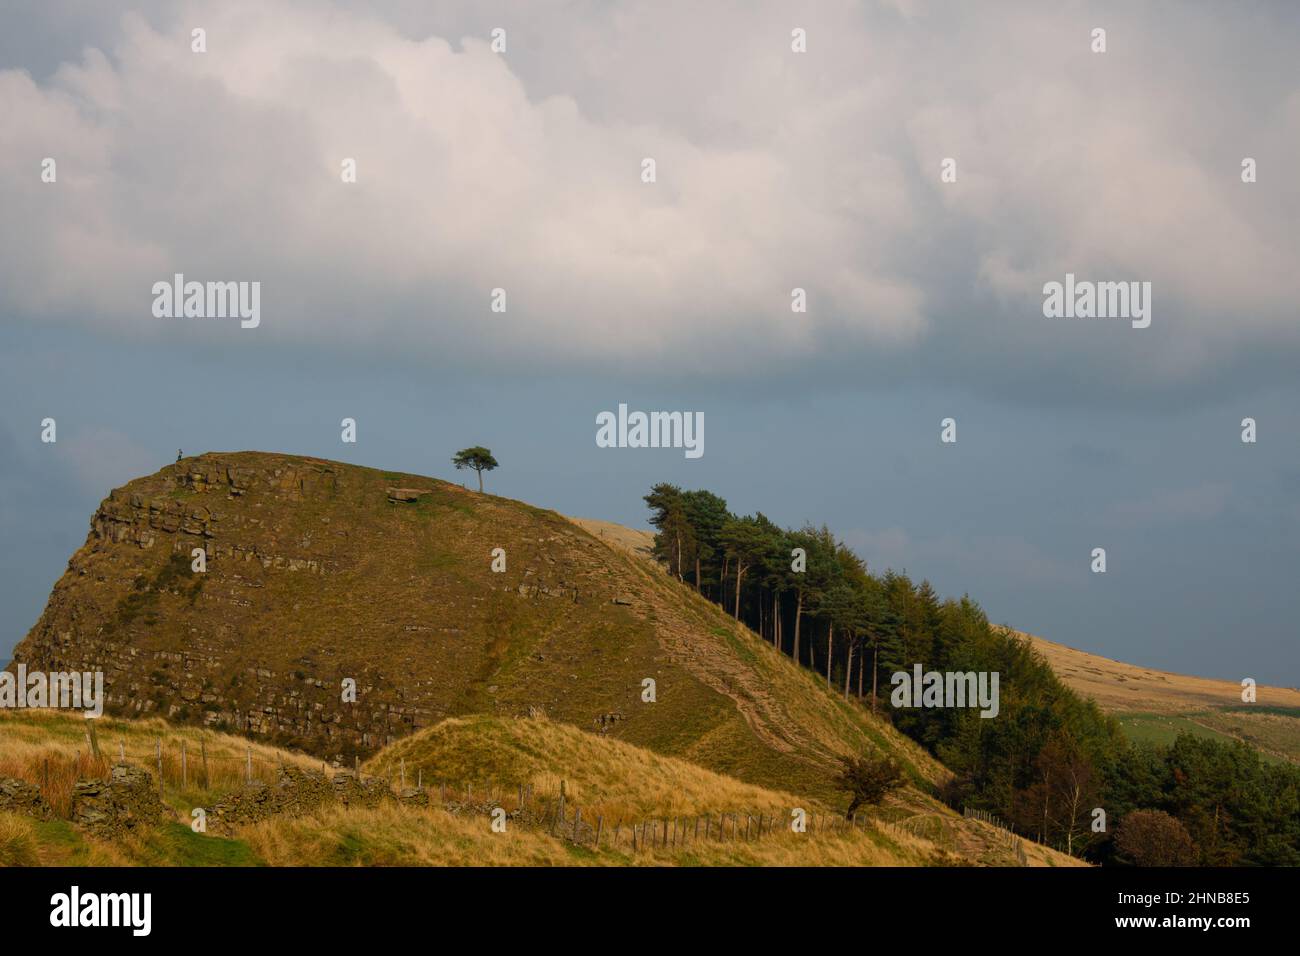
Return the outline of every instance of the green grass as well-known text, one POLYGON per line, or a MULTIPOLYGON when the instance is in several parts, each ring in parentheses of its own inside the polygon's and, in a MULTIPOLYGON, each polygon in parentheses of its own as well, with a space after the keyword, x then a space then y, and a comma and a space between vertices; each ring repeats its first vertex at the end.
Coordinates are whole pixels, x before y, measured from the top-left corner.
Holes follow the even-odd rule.
POLYGON ((724 638, 735 653, 742 659, 752 665, 757 665, 757 659, 752 649, 734 633, 732 629, 716 625, 712 630, 714 634, 724 638))
POLYGON ((1225 707, 1220 710, 1226 713, 1239 713, 1262 714, 1289 717, 1300 719, 1300 707, 1288 707, 1251 704, 1243 704, 1225 707))
POLYGON ((1169 746, 1183 733, 1227 743, 1234 739, 1227 735, 1211 730, 1183 716, 1135 712, 1115 714, 1125 735, 1134 743, 1169 746))
POLYGON ((1255 707, 1248 705, 1195 716, 1198 721, 1210 727, 1243 740, 1259 750, 1263 759, 1276 762, 1300 763, 1300 709, 1280 707, 1255 707))
POLYGON ((1135 743, 1169 747, 1183 733, 1224 743, 1244 741, 1256 749, 1264 761, 1271 763, 1300 762, 1300 709, 1280 707, 1254 707, 1247 705, 1178 715, 1131 712, 1123 712, 1115 714, 1125 735, 1135 743))
POLYGON ((239 840, 220 836, 196 833, 187 825, 173 822, 163 824, 150 837, 146 844, 149 849, 149 858, 143 861, 151 865, 203 866, 260 866, 262 862, 245 843, 239 840))
POLYGON ((87 866, 119 861, 139 865, 162 866, 258 866, 264 864, 244 842, 236 839, 195 833, 184 823, 168 822, 122 841, 112 841, 114 857, 104 857, 105 848, 66 820, 55 819, 46 821, 26 821, 34 838, 35 860, 28 860, 27 865, 42 863, 61 866, 87 866))

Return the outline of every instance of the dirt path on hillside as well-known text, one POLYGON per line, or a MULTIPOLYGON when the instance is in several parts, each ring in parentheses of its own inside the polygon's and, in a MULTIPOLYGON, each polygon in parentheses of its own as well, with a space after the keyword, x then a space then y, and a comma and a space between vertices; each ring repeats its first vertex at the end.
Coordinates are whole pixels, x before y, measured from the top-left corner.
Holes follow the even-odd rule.
MULTIPOLYGON (((776 752, 794 754, 814 763, 833 768, 838 755, 800 729, 801 724, 772 692, 759 665, 748 664, 715 628, 726 628, 740 640, 759 637, 691 588, 673 579, 653 557, 653 533, 590 519, 569 519, 608 546, 635 583, 633 610, 652 624, 663 651, 705 685, 730 699, 757 738, 776 752)), ((1019 865, 1001 830, 973 818, 969 820, 932 798, 923 797, 920 803, 932 805, 930 810, 914 816, 913 826, 932 818, 948 851, 983 865, 1012 866, 1019 865)), ((1031 866, 1088 865, 1030 840, 1022 841, 1031 866)))
POLYGON ((674 662, 683 665, 698 681, 732 700, 748 726, 763 743, 781 753, 796 753, 829 762, 836 756, 799 731, 799 726, 762 678, 758 668, 745 662, 712 627, 735 629, 740 627, 714 604, 671 577, 653 558, 653 534, 593 519, 569 519, 609 546, 643 586, 637 595, 647 606, 636 610, 652 623, 661 646, 674 662))

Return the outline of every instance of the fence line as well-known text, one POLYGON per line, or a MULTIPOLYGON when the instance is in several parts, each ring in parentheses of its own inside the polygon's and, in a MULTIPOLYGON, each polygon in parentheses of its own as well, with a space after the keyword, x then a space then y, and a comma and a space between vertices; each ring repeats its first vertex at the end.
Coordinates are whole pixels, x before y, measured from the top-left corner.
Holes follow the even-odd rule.
POLYGON ((1028 864, 1023 845, 1023 840, 1010 826, 995 815, 988 811, 963 806, 963 814, 966 818, 979 820, 989 824, 996 828, 1004 845, 1015 853, 1018 863, 1023 866, 1028 864))
MULTIPOLYGON (((558 791, 537 791, 534 784, 470 783, 442 780, 425 783, 422 769, 417 771, 414 793, 427 794, 428 803, 455 811, 468 806, 512 807, 526 821, 534 821, 548 832, 579 845, 644 852, 652 849, 677 848, 699 843, 753 842, 791 829, 790 809, 739 810, 702 814, 623 818, 607 821, 603 813, 585 812, 571 801, 565 781, 560 779, 558 791)), ((103 763, 105 775, 114 762, 129 763, 155 772, 160 796, 185 790, 194 785, 206 790, 216 785, 257 782, 274 783, 280 769, 289 766, 308 770, 302 763, 273 760, 254 754, 251 744, 242 755, 209 753, 206 737, 200 737, 197 755, 184 739, 166 748, 160 735, 147 752, 127 747, 125 738, 101 747, 92 722, 88 722, 86 756, 103 763)), ((870 826, 868 819, 809 810, 805 817, 805 834, 814 835, 863 830, 870 826)), ((351 771, 359 780, 381 779, 395 794, 411 796, 404 759, 388 777, 361 773, 359 758, 355 758, 351 771)), ((324 776, 349 770, 321 761, 319 769, 324 776)), ((43 789, 49 786, 48 757, 42 776, 43 789)))

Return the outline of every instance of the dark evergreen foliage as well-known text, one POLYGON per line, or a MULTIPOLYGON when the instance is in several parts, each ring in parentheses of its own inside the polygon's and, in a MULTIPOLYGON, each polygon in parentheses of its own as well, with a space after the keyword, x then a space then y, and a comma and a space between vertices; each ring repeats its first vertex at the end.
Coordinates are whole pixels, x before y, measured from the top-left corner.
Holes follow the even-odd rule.
MULTIPOLYGON (((1101 863, 1136 864, 1155 833, 1174 834, 1177 858, 1207 865, 1300 865, 1300 767, 1265 763, 1251 747, 1184 735, 1167 747, 1136 747, 1123 736, 1117 722, 1063 684, 1029 642, 991 623, 971 597, 942 600, 928 583, 888 569, 876 575, 826 527, 784 530, 762 515, 732 516, 721 496, 660 483, 646 497, 657 530, 656 551, 672 572, 820 677, 831 690, 876 711, 936 755, 956 776, 942 795, 948 802, 992 811, 1023 834, 1101 863), (982 719, 977 708, 890 706, 891 675, 920 663, 925 671, 999 673, 998 716, 982 719), (1113 836, 1124 827, 1131 852, 1122 852, 1113 836), (1157 810, 1172 819, 1178 830, 1160 817, 1136 813, 1157 810)), ((856 795, 855 771, 871 769, 847 767, 840 781, 856 795)))

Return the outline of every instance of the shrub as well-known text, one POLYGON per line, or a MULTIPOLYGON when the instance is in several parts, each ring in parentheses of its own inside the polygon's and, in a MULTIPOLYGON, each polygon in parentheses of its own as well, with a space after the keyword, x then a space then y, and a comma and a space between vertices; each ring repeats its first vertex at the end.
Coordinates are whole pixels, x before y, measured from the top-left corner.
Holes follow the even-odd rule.
POLYGON ((1197 849, 1186 829, 1178 819, 1160 810, 1135 810, 1125 816, 1117 827, 1115 838, 1118 862, 1139 866, 1191 866, 1197 861, 1197 849))
POLYGON ((890 757, 847 757, 841 757, 843 768, 834 781, 839 788, 850 792, 852 799, 846 813, 851 816, 863 804, 877 804, 891 791, 901 786, 903 782, 903 772, 901 766, 890 757))

